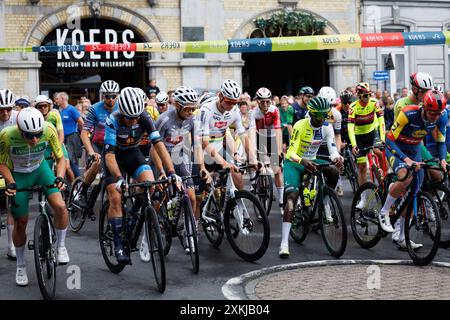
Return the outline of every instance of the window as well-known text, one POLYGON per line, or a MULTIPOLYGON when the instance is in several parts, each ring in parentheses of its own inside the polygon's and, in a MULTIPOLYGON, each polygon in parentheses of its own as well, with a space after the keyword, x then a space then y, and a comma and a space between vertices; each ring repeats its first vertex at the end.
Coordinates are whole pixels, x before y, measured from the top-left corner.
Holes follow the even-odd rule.
MULTIPOLYGON (((204 28, 202 27, 183 27, 183 41, 203 41, 204 39, 204 28)), ((183 58, 204 58, 204 53, 183 53, 183 58)))

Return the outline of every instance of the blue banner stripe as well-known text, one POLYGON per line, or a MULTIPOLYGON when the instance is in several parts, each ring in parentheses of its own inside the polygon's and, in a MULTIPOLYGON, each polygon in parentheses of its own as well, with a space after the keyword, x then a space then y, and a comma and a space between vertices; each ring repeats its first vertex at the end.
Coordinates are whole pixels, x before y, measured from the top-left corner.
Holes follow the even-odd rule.
POLYGON ((441 44, 445 44, 446 39, 443 33, 441 32, 404 32, 402 34, 404 38, 404 42, 405 46, 412 45, 424 45, 441 44))
POLYGON ((33 52, 45 53, 46 52, 84 52, 85 50, 85 45, 63 45, 61 46, 41 46, 33 47, 33 52))
POLYGON ((228 45, 229 47, 228 51, 229 53, 262 52, 272 52, 272 42, 270 38, 256 38, 254 39, 236 39, 228 40, 228 45))

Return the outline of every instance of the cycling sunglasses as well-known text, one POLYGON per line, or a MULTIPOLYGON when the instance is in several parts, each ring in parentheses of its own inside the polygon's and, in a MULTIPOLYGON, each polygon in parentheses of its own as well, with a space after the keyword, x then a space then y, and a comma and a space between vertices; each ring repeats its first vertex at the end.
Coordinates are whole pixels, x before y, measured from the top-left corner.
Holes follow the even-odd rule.
POLYGON ((196 112, 194 111, 198 108, 195 107, 185 107, 181 110, 187 113, 189 112, 193 112, 191 113, 196 112))
POLYGON ((0 111, 5 110, 3 111, 11 112, 13 108, 11 107, 8 107, 4 108, 0 108, 0 111))
POLYGON ((325 119, 325 120, 329 118, 330 117, 329 113, 319 112, 313 112, 315 113, 311 113, 311 116, 315 118, 316 119, 325 119))
POLYGON ((427 110, 428 113, 432 116, 440 116, 445 113, 443 112, 445 111, 431 111, 427 110))
POLYGON ((368 94, 359 94, 360 97, 364 98, 368 98, 372 95, 368 94))
POLYGON ((44 107, 48 107, 49 109, 50 105, 51 104, 42 103, 40 104, 39 104, 35 106, 37 110, 38 109, 43 109, 44 107))
POLYGON ((38 138, 38 139, 42 137, 43 133, 43 131, 35 133, 27 132, 22 131, 22 134, 24 138, 28 140, 32 140, 34 138, 38 138))
POLYGON ((239 100, 235 100, 227 98, 228 97, 223 97, 223 100, 228 103, 233 104, 233 105, 239 103, 239 100))
POLYGON ((104 99, 116 99, 118 95, 116 94, 105 94, 103 95, 104 99))

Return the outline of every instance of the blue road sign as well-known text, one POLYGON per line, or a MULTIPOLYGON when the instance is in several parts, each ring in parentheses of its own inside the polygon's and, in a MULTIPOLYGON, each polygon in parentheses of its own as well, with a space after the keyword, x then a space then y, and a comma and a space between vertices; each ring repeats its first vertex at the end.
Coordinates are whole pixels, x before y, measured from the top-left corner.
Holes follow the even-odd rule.
POLYGON ((373 79, 376 80, 389 80, 389 71, 374 71, 373 74, 373 79))

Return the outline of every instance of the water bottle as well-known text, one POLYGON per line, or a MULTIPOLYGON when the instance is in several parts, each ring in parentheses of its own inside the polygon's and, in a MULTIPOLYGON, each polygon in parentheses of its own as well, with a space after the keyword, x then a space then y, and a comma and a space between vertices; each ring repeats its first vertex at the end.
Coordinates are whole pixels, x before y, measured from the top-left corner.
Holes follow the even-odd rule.
POLYGON ((167 204, 167 215, 169 220, 172 221, 174 217, 175 213, 175 204, 173 200, 169 200, 167 204))
POLYGON ((310 190, 308 188, 304 188, 303 193, 304 200, 305 204, 305 206, 309 206, 311 205, 310 198, 310 190))
POLYGON ((309 195, 310 202, 311 204, 314 199, 316 194, 316 190, 314 189, 312 189, 309 194, 309 195))

